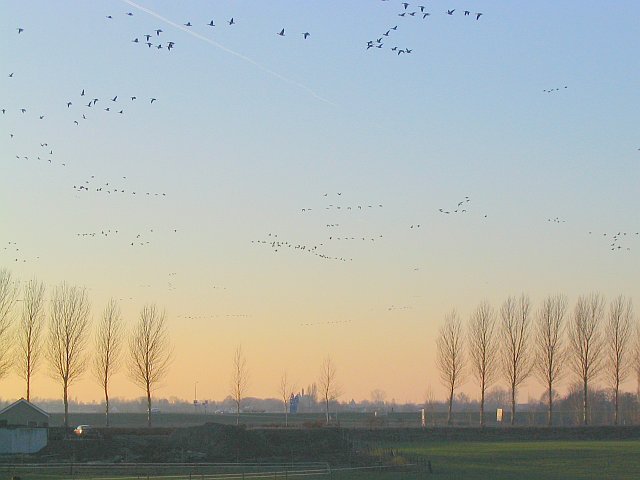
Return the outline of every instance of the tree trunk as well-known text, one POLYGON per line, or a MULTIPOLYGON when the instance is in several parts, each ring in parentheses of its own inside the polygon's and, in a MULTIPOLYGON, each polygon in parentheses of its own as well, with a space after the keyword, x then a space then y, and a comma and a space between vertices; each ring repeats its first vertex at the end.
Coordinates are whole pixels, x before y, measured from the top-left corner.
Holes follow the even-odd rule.
POLYGON ((63 391, 64 413, 64 417, 65 435, 66 437, 66 429, 67 431, 69 427, 68 416, 68 387, 67 382, 65 379, 63 382, 63 391))
POLYGON ((453 421, 452 420, 452 407, 454 391, 451 387, 449 398, 448 406, 448 410, 447 425, 452 425, 453 421))
POLYGON ((614 396, 615 409, 614 412, 614 425, 618 426, 619 420, 619 382, 617 379, 616 382, 614 396))
POLYGON ((512 385, 511 392, 511 416, 510 423, 512 426, 515 425, 515 415, 516 411, 515 394, 515 385, 512 385))
POLYGON ((106 382, 104 386, 105 400, 105 419, 106 427, 109 427, 109 403, 108 388, 106 384, 106 382))
MULTIPOLYGON (((28 372, 26 376, 27 377, 26 382, 26 399, 29 403, 30 399, 30 375, 28 372)), ((30 367, 27 367, 27 371, 28 369, 30 367)))
POLYGON ((548 423, 547 421, 548 427, 551 427, 553 423, 553 406, 552 391, 552 387, 550 383, 548 386, 548 423))
POLYGON ((485 394, 484 387, 483 387, 481 392, 480 407, 480 427, 485 427, 484 412, 485 394))
POLYGON ((239 426, 239 422, 240 408, 240 401, 237 401, 236 404, 236 425, 239 426))
POLYGON ((151 397, 150 386, 147 382, 147 389, 146 387, 147 397, 147 406, 148 422, 148 427, 151 427, 152 423, 151 418, 151 397))
POLYGON ((583 423, 584 425, 588 425, 588 383, 586 378, 584 378, 583 381, 583 423))
POLYGON ((329 402, 328 398, 325 398, 325 405, 326 421, 326 425, 329 425, 329 402))

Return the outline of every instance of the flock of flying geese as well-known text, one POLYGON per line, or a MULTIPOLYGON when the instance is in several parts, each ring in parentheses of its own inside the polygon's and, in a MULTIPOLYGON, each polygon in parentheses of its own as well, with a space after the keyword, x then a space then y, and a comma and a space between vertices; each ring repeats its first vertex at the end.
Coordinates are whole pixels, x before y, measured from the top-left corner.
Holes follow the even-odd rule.
MULTIPOLYGON (((95 175, 91 175, 91 177, 72 187, 75 191, 87 193, 90 192, 106 194, 126 194, 151 197, 166 197, 166 192, 158 192, 134 190, 128 187, 126 188, 113 182, 113 181, 101 183, 94 185, 95 181, 95 175)), ((123 176, 121 180, 126 180, 127 176, 123 176)))
MULTIPOLYGON (((408 8, 413 5, 407 2, 401 2, 403 9, 396 15, 403 18, 421 18, 424 20, 431 16, 431 12, 427 11, 427 7, 423 5, 416 5, 414 10, 408 8)), ((385 43, 391 39, 391 35, 399 29, 397 24, 387 30, 374 40, 367 41, 366 46, 366 51, 374 48, 383 49, 385 43)), ((405 47, 402 48, 397 45, 390 47, 390 51, 399 56, 403 54, 411 54, 413 49, 405 47)), ((469 10, 463 10, 463 16, 478 19, 484 14, 480 12, 473 13, 469 10)), ((446 15, 451 16, 455 15, 456 9, 446 9, 446 15)))
MULTIPOLYGON (((76 237, 81 238, 109 238, 121 234, 121 230, 113 228, 115 229, 104 229, 94 232, 86 232, 76 233, 76 237)), ((146 239, 148 235, 164 231, 157 229, 148 229, 150 230, 135 234, 135 237, 130 237, 130 246, 145 246, 150 244, 151 242, 146 239)), ((171 229, 170 232, 177 233, 178 229, 171 229)), ((170 273, 169 276, 173 276, 177 273, 170 273)))
MULTIPOLYGON (((138 101, 138 97, 134 95, 106 97, 91 97, 83 89, 77 98, 66 101, 66 109, 71 110, 74 105, 83 104, 83 109, 73 122, 79 126, 82 121, 88 120, 88 115, 98 111, 124 115, 126 106, 138 101)), ((291 242, 279 239, 278 235, 269 233, 268 238, 251 241, 256 244, 268 246, 275 252, 287 250, 313 255, 322 259, 344 262, 353 261, 353 258, 341 256, 330 256, 320 250, 327 246, 324 242, 313 245, 291 242)), ((163 197, 167 194, 163 192, 136 191, 107 182, 96 185, 93 174, 90 179, 72 188, 79 192, 96 192, 108 194, 124 194, 163 197)), ((150 49, 170 51, 175 48, 176 42, 172 40, 163 41, 163 29, 157 28, 152 32, 137 36, 130 41, 135 44, 144 45, 150 49)), ((35 154, 27 155, 15 155, 19 159, 27 160, 34 159, 51 164, 66 166, 66 163, 55 162, 54 153, 48 142, 41 142, 40 146, 41 150, 35 154)), ((424 20, 433 14, 423 5, 412 6, 409 2, 402 2, 402 9, 396 16, 404 18, 420 18, 424 20)), ((623 241, 639 236, 640 232, 631 233, 620 231, 614 234, 603 233, 604 236, 612 240, 608 247, 613 251, 631 250, 623 241)), ((332 203, 322 207, 329 211, 354 212, 383 207, 383 204, 351 205, 332 203)), ((366 43, 366 51, 373 48, 382 49, 387 44, 398 29, 398 24, 388 29, 377 38, 366 43)), ((463 214, 468 213, 471 197, 467 196, 453 208, 438 208, 439 213, 444 215, 463 214)), ((328 236, 328 241, 343 241, 356 240, 376 242, 383 235, 369 236, 342 234, 328 236)), ((467 10, 446 9, 446 16, 461 15, 479 20, 484 13, 467 10)), ((99 232, 77 233, 78 237, 94 238, 114 236, 120 231, 108 229, 99 232)), ((15 262, 28 260, 19 256, 20 249, 15 242, 9 241, 2 251, 15 253, 15 262)), ((398 56, 411 54, 413 49, 394 45, 389 49, 398 56)), ((144 246, 150 243, 142 234, 137 234, 130 245, 144 246)), ((555 93, 569 88, 566 86, 542 90, 545 93, 555 93)), ((556 218, 547 218, 547 222, 556 223, 566 223, 565 219, 556 218)), ((203 27, 212 28, 217 26, 213 19, 208 22, 202 22, 203 27)), ((236 20, 232 17, 223 23, 230 27, 236 24, 236 20)), ((340 223, 327 223, 325 227, 336 229, 340 227, 340 223)), ((286 35, 285 27, 274 33, 282 38, 286 35)), ((29 110, 25 107, 20 107, 16 113, 26 115, 29 110)), ((310 32, 300 32, 304 41, 310 37, 310 32)), ((158 99, 149 96, 148 103, 153 105, 158 99)), ((392 305, 388 310, 406 309, 411 307, 397 307, 392 305)), ((195 25, 188 21, 182 25, 188 29, 195 25)), ((314 208, 301 208, 302 213, 312 212, 314 208)), ((349 323, 349 321, 324 322, 326 324, 349 323)), ((421 228, 421 224, 411 224, 410 229, 421 228)), ((203 316, 184 316, 189 319, 206 318, 203 316)), ((45 120, 46 114, 38 114, 37 119, 45 120)), ((26 30, 21 27, 16 28, 19 35, 26 30)), ((228 317, 245 317, 248 315, 224 315, 228 317)), ((4 116, 9 111, 3 107, 0 111, 4 116)), ((134 16, 133 12, 125 12, 126 17, 134 16)), ((8 78, 14 78, 16 72, 10 72, 8 78)), ((227 289, 214 285, 213 289, 227 289)), ((169 288, 174 289, 173 284, 169 281, 169 288)), ((113 16, 108 14, 107 19, 113 20, 113 16)), ((316 323, 301 326, 320 325, 316 323)), ((343 194, 337 193, 338 198, 343 194)))
MULTIPOLYGON (((172 40, 162 43, 161 34, 165 32, 161 28, 157 28, 151 33, 147 33, 134 37, 131 41, 132 43, 140 45, 146 45, 148 49, 165 50, 168 52, 175 48, 176 42, 172 40)), ((198 25, 211 29, 217 25, 214 19, 210 19, 208 23, 203 22, 194 24, 190 21, 181 24, 188 29, 198 25)), ((236 21, 234 17, 232 17, 224 22, 227 26, 232 26, 236 25, 236 21)), ((282 38, 286 35, 284 27, 275 33, 282 38)), ((309 38, 310 33, 306 31, 300 33, 305 40, 309 38)), ((130 17, 134 16, 133 12, 126 12, 125 15, 130 17)), ((106 18, 110 20, 114 19, 114 15, 107 15, 106 18)))

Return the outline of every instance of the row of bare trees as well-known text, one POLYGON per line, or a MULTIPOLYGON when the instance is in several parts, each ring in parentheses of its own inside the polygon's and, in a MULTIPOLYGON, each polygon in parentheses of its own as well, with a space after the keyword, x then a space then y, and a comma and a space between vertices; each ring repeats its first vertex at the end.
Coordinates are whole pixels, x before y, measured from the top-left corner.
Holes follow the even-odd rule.
MULTIPOLYGON (((30 401, 32 380, 42 360, 42 352, 47 361, 50 375, 59 383, 63 393, 64 423, 68 427, 68 402, 70 386, 84 374, 88 365, 104 393, 106 424, 109 425, 109 387, 112 376, 121 368, 126 337, 123 318, 117 302, 111 299, 102 313, 101 319, 94 333, 92 355, 87 351, 91 341, 91 309, 86 289, 62 283, 52 289, 49 300, 48 319, 44 284, 36 279, 26 282, 22 288, 8 269, 0 269, 0 378, 6 375, 13 365, 17 374, 25 381, 26 399, 30 401), (14 317, 18 317, 15 328, 11 328, 14 317), (19 300, 21 306, 16 313, 15 307, 19 300)), ((146 392, 148 424, 151 425, 151 394, 166 374, 171 358, 171 349, 166 322, 166 315, 154 305, 147 305, 141 309, 138 321, 128 336, 128 372, 132 381, 146 392)))
POLYGON ((568 302, 564 295, 553 295, 546 298, 535 312, 527 295, 506 298, 497 312, 488 302, 482 302, 470 315, 466 328, 455 310, 446 315, 437 340, 437 364, 442 382, 448 391, 448 423, 452 423, 452 407, 455 390, 463 384, 469 374, 478 385, 480 398, 480 426, 485 424, 484 406, 486 390, 500 379, 507 384, 510 392, 511 424, 515 421, 517 393, 521 385, 532 375, 545 387, 547 400, 547 422, 552 426, 554 393, 560 381, 571 372, 582 388, 582 423, 588 424, 589 385, 601 377, 613 393, 615 425, 619 423, 619 398, 621 385, 635 369, 640 386, 640 328, 635 322, 631 298, 619 296, 612 300, 607 310, 604 298, 598 292, 578 297, 572 312, 568 312, 568 302))

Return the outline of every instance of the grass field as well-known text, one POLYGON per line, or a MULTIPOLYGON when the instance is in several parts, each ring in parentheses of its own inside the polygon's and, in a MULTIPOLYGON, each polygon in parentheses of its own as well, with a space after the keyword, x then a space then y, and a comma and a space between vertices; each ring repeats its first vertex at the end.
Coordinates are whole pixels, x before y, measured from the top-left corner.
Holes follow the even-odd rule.
POLYGON ((548 479, 640 479, 640 440, 614 441, 577 441, 565 440, 561 441, 476 442, 416 442, 388 445, 409 458, 418 457, 430 460, 433 468, 433 477, 443 479, 463 479, 467 480, 484 479, 515 479, 519 480, 548 479))

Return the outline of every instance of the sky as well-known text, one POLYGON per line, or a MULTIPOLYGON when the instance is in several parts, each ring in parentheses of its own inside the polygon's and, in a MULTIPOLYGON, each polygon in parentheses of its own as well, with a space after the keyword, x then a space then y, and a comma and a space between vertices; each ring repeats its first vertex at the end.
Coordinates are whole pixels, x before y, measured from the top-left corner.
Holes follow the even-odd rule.
MULTIPOLYGON (((437 332, 446 314, 455 308, 464 321, 482 300, 498 307, 509 295, 529 294, 535 309, 548 294, 565 293, 572 308, 578 296, 599 291, 607 300, 622 294, 640 303, 640 141, 638 125, 640 70, 637 58, 639 2, 622 0, 609 7, 595 1, 529 2, 435 0, 427 3, 424 17, 418 5, 394 1, 87 1, 0 0, 0 264, 22 281, 37 277, 50 289, 64 281, 88 289, 94 326, 110 297, 118 300, 128 329, 134 325, 143 306, 153 302, 166 311, 173 352, 172 368, 155 395, 191 399, 196 381, 199 398, 221 400, 228 395, 233 352, 241 344, 250 373, 248 396, 276 397, 283 371, 301 388, 317 380, 324 357, 334 361, 343 399, 367 399, 375 388, 399 402, 422 402, 429 387, 444 399, 435 364, 437 332)), ((88 371, 71 389, 70 397, 83 401, 100 401, 100 388, 88 371)), ((56 398, 61 390, 42 364, 32 384, 32 396, 56 398)), ((122 370, 113 378, 111 397, 134 398, 142 394, 122 370)), ((0 381, 3 399, 23 396, 22 381, 13 373, 0 381)), ((530 378, 519 392, 521 401, 541 393, 540 384, 530 378)), ((461 389, 475 399, 477 387, 470 378, 461 389)))

